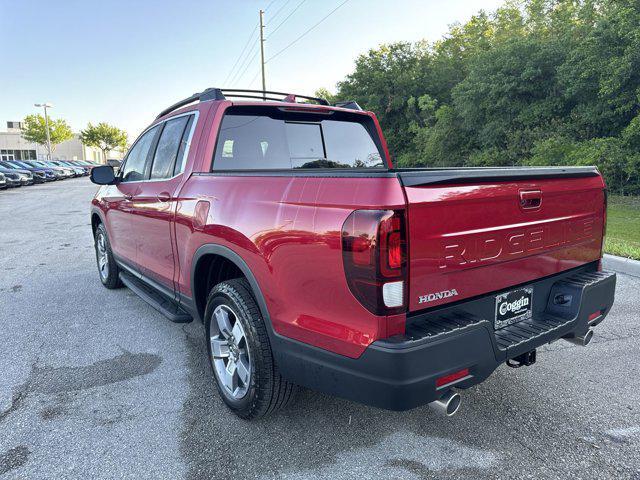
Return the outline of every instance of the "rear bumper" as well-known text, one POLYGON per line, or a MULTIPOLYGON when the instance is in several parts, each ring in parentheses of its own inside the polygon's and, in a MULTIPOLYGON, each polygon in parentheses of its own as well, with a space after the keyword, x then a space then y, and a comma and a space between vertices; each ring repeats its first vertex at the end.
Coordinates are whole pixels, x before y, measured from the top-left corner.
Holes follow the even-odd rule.
POLYGON ((274 338, 274 353, 282 375, 290 381, 310 388, 378 407, 393 410, 407 410, 436 400, 452 387, 464 389, 484 381, 502 362, 564 337, 581 336, 604 319, 613 303, 616 279, 614 273, 593 271, 595 264, 529 284, 534 287, 533 319, 493 331, 493 317, 487 314, 494 309, 494 294, 409 318, 406 335, 373 342, 358 359, 352 359, 281 337, 274 338), (469 375, 454 383, 436 387, 437 378, 469 368, 469 375), (560 295, 571 298, 570 302, 560 305, 553 301, 560 295))

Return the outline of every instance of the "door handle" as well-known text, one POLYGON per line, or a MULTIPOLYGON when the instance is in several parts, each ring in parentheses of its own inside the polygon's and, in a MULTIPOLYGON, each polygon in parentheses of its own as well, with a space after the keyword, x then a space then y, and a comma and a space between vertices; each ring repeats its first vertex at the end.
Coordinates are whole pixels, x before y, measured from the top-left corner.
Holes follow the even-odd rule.
POLYGON ((167 192, 162 192, 157 195, 157 199, 161 202, 167 202, 171 200, 171 195, 167 192))
POLYGON ((124 194, 123 195, 126 200, 132 200, 133 198, 133 194, 128 193, 126 193, 124 194))
POLYGON ((541 190, 524 190, 519 192, 520 200, 520 207, 524 210, 535 210, 540 208, 542 203, 542 194, 541 190))

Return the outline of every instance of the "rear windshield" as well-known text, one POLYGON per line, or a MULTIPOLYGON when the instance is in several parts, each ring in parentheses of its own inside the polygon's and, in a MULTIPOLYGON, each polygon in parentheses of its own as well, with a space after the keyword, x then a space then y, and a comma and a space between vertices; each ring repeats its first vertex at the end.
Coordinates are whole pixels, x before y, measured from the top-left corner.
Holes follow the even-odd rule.
POLYGON ((224 116, 218 138, 213 165, 214 170, 281 169, 343 168, 385 168, 374 125, 370 118, 364 115, 335 112, 329 115, 294 112, 284 112, 276 108, 268 108, 230 107, 224 116))

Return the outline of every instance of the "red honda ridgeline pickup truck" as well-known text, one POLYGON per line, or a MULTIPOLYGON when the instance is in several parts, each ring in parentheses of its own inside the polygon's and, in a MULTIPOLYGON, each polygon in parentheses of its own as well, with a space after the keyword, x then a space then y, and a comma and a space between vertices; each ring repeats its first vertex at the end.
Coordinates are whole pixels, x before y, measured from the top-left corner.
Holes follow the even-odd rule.
POLYGON ((221 396, 230 409, 243 418, 258 418, 288 404, 299 385, 386 409, 404 410, 428 403, 450 416, 459 408, 461 391, 483 381, 503 362, 514 367, 535 363, 536 348, 561 338, 585 346, 613 304, 616 276, 601 270, 607 196, 602 177, 594 167, 394 169, 377 118, 351 101, 331 106, 325 100, 272 92, 208 89, 167 108, 135 141, 116 176, 109 165, 92 169, 92 180, 101 186, 92 202, 91 215, 100 279, 108 289, 124 284, 175 322, 204 321, 211 367, 221 396))

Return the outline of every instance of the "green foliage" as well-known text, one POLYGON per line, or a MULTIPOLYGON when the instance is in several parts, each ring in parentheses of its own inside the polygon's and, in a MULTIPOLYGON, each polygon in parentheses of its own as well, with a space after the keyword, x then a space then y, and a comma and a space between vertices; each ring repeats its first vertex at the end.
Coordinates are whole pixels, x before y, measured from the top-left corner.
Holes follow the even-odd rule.
POLYGON ((102 122, 94 126, 90 122, 86 129, 80 132, 80 138, 83 144, 99 148, 103 153, 105 162, 109 151, 118 148, 124 149, 127 145, 127 133, 114 126, 102 122))
POLYGON ((612 254, 636 259, 640 261, 640 199, 636 198, 610 196, 607 215, 607 233, 605 247, 605 251, 612 254))
MULTIPOLYGON (((36 114, 26 116, 23 121, 22 136, 26 141, 36 143, 45 146, 47 145, 46 125, 44 115, 36 114)), ((57 145, 74 137, 71 129, 64 119, 55 119, 49 118, 49 127, 51 147, 53 151, 57 145)))
POLYGON ((313 96, 317 98, 323 98, 329 102, 331 104, 335 103, 335 96, 329 92, 326 88, 320 88, 315 91, 315 92, 313 96))
POLYGON ((610 190, 623 195, 640 193, 640 2, 633 0, 509 0, 493 14, 480 12, 464 25, 454 25, 443 39, 431 44, 425 42, 383 45, 357 58, 355 70, 339 84, 333 100, 354 100, 378 115, 392 154, 398 166, 597 165, 604 174, 610 190))

